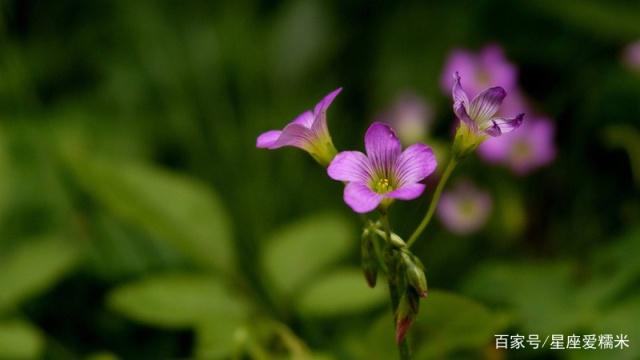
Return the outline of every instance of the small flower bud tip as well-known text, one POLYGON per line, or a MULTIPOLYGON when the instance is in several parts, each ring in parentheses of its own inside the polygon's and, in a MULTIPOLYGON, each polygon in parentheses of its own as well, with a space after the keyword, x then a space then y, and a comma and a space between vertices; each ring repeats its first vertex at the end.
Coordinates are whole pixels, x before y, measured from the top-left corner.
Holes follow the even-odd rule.
POLYGON ((403 341, 407 333, 413 322, 413 321, 414 320, 409 317, 405 317, 403 318, 398 320, 396 326, 396 343, 399 344, 403 341))

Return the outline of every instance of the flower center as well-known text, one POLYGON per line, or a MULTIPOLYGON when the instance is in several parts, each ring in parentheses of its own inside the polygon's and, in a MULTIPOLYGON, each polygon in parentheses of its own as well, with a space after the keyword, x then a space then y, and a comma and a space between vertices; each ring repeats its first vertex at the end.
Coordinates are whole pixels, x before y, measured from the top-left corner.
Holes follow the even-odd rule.
POLYGON ((524 141, 519 141, 514 144, 514 145, 512 149, 512 158, 516 160, 524 160, 528 159, 531 155, 531 149, 528 143, 524 141))
POLYGON ((389 179, 385 178, 379 178, 376 183, 375 181, 374 187, 374 191, 380 194, 383 194, 393 190, 393 187, 390 182, 389 179))

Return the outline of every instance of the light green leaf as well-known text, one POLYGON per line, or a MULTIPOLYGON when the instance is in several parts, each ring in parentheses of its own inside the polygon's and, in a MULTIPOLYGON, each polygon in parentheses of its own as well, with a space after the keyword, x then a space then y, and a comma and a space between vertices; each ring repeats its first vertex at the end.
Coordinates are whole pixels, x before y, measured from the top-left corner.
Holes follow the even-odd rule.
POLYGON ((46 237, 39 239, 25 239, 23 243, 8 254, 0 255, 0 263, 2 267, 0 274, 0 313, 45 290, 53 285, 69 271, 77 262, 80 256, 79 252, 73 245, 55 237, 46 237))
POLYGON ((507 325, 506 318, 493 313, 483 305, 469 298, 443 291, 432 290, 426 299, 421 301, 420 312, 413 326, 414 336, 420 339, 417 359, 444 358, 453 351, 470 350, 478 350, 491 342, 494 335, 507 325))
POLYGON ((110 307, 134 320, 151 325, 172 328, 184 328, 196 326, 204 321, 214 321, 222 323, 244 318, 247 314, 249 307, 244 301, 226 289, 214 278, 206 275, 174 274, 165 274, 151 277, 125 285, 115 289, 109 294, 107 302, 110 307))
POLYGON ((216 269, 231 270, 233 263, 233 248, 229 220, 218 197, 207 186, 193 179, 149 166, 117 163, 94 159, 90 160, 73 157, 69 157, 76 175, 84 187, 100 202, 118 216, 145 229, 160 239, 167 241, 174 247, 203 267, 216 269))
POLYGON ((0 321, 0 359, 12 359, 16 360, 25 359, 34 359, 39 358, 44 346, 44 341, 38 329, 34 327, 30 324, 20 320, 0 321))
POLYGON ((279 230, 270 237, 264 253, 264 263, 266 275, 275 287, 283 293, 289 295, 304 282, 324 268, 338 260, 341 256, 345 255, 358 239, 348 222, 335 215, 326 214, 312 217, 287 226, 279 230))
POLYGON ((296 305, 298 310, 305 315, 322 317, 325 316, 335 316, 368 310, 380 305, 384 303, 387 299, 388 295, 384 284, 379 284, 373 289, 368 287, 361 270, 357 269, 341 269, 322 277, 320 276, 311 281, 308 286, 300 295, 297 299, 296 305))

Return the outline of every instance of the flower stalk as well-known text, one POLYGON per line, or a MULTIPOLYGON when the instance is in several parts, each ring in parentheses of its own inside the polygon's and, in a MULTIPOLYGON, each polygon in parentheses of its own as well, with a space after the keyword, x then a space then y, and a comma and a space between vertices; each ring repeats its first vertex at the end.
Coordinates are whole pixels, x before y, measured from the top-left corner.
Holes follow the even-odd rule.
POLYGON ((445 186, 448 180, 459 161, 456 156, 452 156, 439 181, 429 206, 427 212, 422 220, 419 225, 412 234, 407 242, 407 247, 411 247, 419 237, 425 229, 431 220, 434 214, 438 204, 440 197, 445 186))
POLYGON ((387 266, 389 270, 387 276, 389 292, 392 308, 392 312, 397 333, 400 328, 403 332, 401 337, 396 336, 399 353, 401 360, 411 360, 411 355, 409 346, 405 335, 411 321, 407 324, 408 315, 399 313, 402 295, 402 290, 400 285, 401 275, 397 273, 398 266, 396 266, 392 253, 395 247, 392 242, 391 237, 391 231, 387 211, 381 211, 380 219, 383 226, 387 242, 385 248, 385 259, 388 263, 387 266), (398 327, 399 323, 403 327, 398 327))

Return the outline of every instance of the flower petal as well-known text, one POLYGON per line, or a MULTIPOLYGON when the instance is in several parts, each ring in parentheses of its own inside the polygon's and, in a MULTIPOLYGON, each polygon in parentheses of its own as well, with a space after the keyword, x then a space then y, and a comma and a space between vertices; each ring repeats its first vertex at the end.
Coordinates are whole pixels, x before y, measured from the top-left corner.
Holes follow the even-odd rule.
POLYGON ((259 135, 259 136, 256 141, 256 147, 259 148, 263 148, 270 149, 276 143, 282 132, 283 131, 277 130, 271 130, 259 135))
POLYGON ((389 125, 379 122, 374 122, 368 129, 365 135, 365 146, 372 170, 385 176, 389 176, 397 159, 401 152, 401 144, 394 130, 389 125))
POLYGON ((314 122, 314 114, 310 111, 305 111, 305 112, 296 117, 291 123, 292 124, 298 124, 303 126, 309 129, 311 128, 314 122))
POLYGON ((282 131, 280 136, 276 142, 269 148, 274 149, 279 148, 285 146, 292 146, 307 150, 310 148, 312 141, 312 135, 311 131, 302 125, 298 124, 290 123, 282 131))
POLYGON ((523 113, 513 118, 495 118, 491 119, 488 127, 483 131, 491 136, 496 137, 506 133, 508 133, 518 128, 523 122, 524 115, 523 113))
POLYGON ((418 182, 424 179, 434 171, 437 165, 437 162, 434 154, 431 148, 424 144, 418 143, 407 147, 398 158, 395 167, 395 175, 400 187, 404 185, 418 182))
POLYGON ((454 101, 453 106, 453 110, 457 118, 462 121, 468 126, 472 129, 476 130, 477 126, 475 122, 469 117, 467 109, 469 106, 469 102, 468 97, 466 93, 462 88, 461 83, 461 77, 457 71, 454 75, 454 84, 452 90, 452 96, 454 101))
POLYGON ((344 200, 356 213, 366 213, 375 210, 382 200, 383 196, 374 192, 364 183, 356 182, 349 182, 344 189, 344 200))
POLYGON ((371 177, 369 160, 363 153, 356 151, 345 151, 339 153, 334 157, 327 170, 329 177, 335 180, 344 181, 351 181, 367 183, 371 177))
POLYGON ((316 117, 316 118, 327 110, 337 95, 342 91, 342 87, 338 88, 327 95, 315 106, 313 113, 316 117))
POLYGON ((461 85, 461 78, 457 70, 454 74, 454 83, 452 89, 452 95, 454 102, 454 108, 456 103, 461 103, 468 106, 469 102, 468 96, 464 90, 461 85))
POLYGON ((399 188, 391 192, 385 194, 385 198, 386 197, 403 200, 412 200, 420 196, 423 192, 426 186, 420 183, 411 183, 402 186, 399 188))
POLYGON ((469 113, 470 117, 475 120, 476 123, 483 124, 495 115, 506 96, 506 91, 501 87, 493 87, 483 91, 474 98, 471 103, 469 113))

